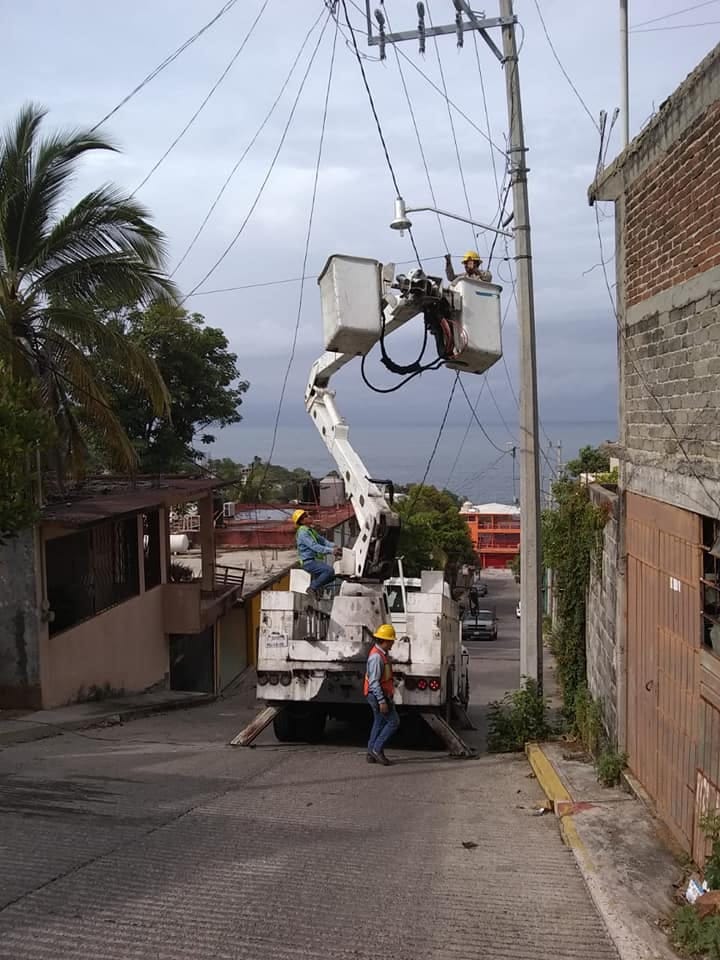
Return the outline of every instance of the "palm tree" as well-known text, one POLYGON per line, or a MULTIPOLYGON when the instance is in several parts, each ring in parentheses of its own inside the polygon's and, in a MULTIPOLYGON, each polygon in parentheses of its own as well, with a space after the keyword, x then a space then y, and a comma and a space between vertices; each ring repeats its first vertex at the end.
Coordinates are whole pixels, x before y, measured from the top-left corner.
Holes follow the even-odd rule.
POLYGON ((119 467, 132 470, 137 462, 134 450, 112 408, 93 363, 94 354, 118 361, 119 374, 132 386, 147 393, 158 415, 168 414, 168 392, 155 363, 102 319, 108 304, 145 304, 158 299, 175 298, 175 289, 164 273, 165 244, 163 235, 150 222, 143 206, 110 184, 94 189, 63 213, 60 208, 81 157, 95 151, 115 150, 114 146, 91 130, 39 135, 45 110, 28 104, 0 138, 0 356, 15 379, 31 383, 54 422, 58 439, 55 466, 61 483, 68 464, 74 474, 81 474, 86 452, 81 423, 91 424, 119 467))

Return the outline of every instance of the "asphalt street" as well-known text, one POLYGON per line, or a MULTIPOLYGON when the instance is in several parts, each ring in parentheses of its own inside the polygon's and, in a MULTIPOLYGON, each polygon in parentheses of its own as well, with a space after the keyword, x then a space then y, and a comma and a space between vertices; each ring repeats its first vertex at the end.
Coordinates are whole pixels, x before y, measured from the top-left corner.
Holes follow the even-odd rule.
MULTIPOLYGON (((11 747, 0 752, 0 960, 191 960, 290 960, 301 957, 322 960, 467 960, 484 957, 494 960, 610 960, 617 955, 552 816, 537 816, 541 797, 523 756, 487 756, 462 762, 430 750, 388 750, 398 762, 388 769, 366 764, 362 744, 343 728, 333 729, 327 742, 316 746, 280 746, 268 732, 255 749, 231 748, 226 744, 255 711, 240 695, 206 706, 11 747)), ((508 580, 491 583, 488 601, 495 603, 500 621, 499 640, 472 647, 472 716, 480 729, 471 736, 482 746, 487 702, 518 683, 517 587, 508 580)))

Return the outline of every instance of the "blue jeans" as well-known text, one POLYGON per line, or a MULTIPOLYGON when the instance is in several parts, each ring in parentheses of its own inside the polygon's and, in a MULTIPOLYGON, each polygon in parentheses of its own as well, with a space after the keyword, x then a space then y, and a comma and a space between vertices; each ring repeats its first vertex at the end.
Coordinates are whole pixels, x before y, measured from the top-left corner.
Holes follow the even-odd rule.
POLYGON ((308 560, 303 563, 303 569, 309 573, 312 577, 310 587, 313 590, 318 591, 335 579, 335 573, 333 567, 327 564, 317 560, 308 560))
POLYGON ((378 701, 373 694, 368 694, 367 699, 373 713, 373 723, 368 744, 368 751, 372 753, 380 753, 387 742, 397 730, 400 724, 400 720, 396 708, 392 702, 389 703, 389 711, 386 715, 380 712, 378 701))

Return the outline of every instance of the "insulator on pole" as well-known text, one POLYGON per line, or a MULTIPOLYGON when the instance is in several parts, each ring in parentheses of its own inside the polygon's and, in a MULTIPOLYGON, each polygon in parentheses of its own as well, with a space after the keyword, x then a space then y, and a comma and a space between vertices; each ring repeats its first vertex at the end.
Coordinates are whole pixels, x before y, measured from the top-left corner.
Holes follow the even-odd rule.
POLYGON ((386 41, 385 32, 385 17, 380 9, 376 9, 374 13, 378 25, 379 33, 379 52, 381 61, 386 59, 385 45, 386 41))
POLYGON ((425 8, 424 3, 418 2, 416 6, 418 17, 419 50, 421 54, 425 54, 425 43, 426 39, 425 24, 425 8))

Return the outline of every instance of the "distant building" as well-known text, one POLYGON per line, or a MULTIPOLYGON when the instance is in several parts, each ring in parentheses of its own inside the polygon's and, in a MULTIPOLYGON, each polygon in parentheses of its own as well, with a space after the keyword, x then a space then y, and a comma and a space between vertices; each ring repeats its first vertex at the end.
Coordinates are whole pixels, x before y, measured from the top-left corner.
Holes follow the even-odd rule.
POLYGON ((495 568, 504 569, 520 552, 520 510, 518 506, 496 503, 477 505, 465 502, 460 512, 467 522, 471 539, 482 568, 495 568))

